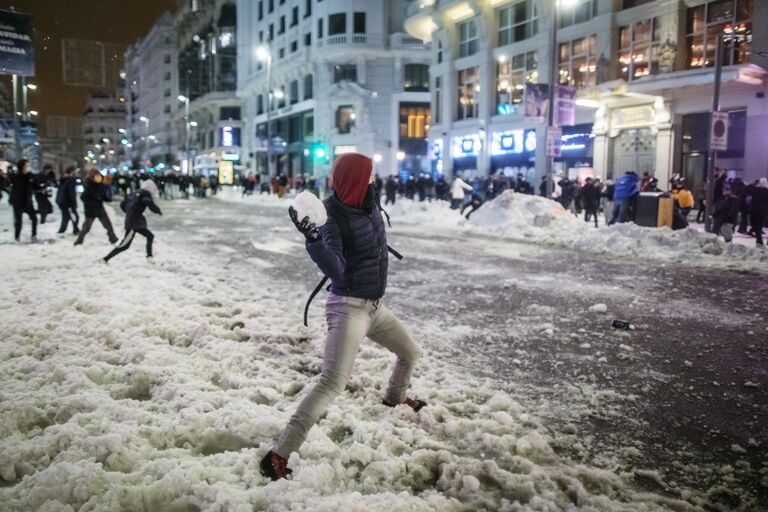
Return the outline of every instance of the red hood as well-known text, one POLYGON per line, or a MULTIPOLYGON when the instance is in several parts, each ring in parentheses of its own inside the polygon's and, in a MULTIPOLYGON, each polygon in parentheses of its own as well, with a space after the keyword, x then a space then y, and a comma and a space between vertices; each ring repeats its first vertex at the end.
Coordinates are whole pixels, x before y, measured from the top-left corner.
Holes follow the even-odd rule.
POLYGON ((356 208, 362 208, 372 171, 372 160, 368 157, 364 155, 356 153, 346 153, 337 157, 334 162, 332 170, 332 179, 335 192, 338 198, 343 204, 356 208))

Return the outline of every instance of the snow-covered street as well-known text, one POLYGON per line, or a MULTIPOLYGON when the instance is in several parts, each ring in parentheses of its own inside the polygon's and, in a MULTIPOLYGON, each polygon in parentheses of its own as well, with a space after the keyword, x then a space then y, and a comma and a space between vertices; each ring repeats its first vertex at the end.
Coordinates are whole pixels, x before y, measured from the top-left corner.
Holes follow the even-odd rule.
MULTIPOLYGON (((542 224, 540 212, 519 238, 482 217, 504 218, 493 205, 476 213, 479 230, 471 230, 456 213, 441 206, 396 205, 389 241, 406 259, 391 262, 386 303, 400 315, 424 350, 413 381, 413 394, 430 403, 421 413, 380 405, 393 356, 369 341, 361 347, 350 384, 290 462, 294 478, 273 483, 259 474, 258 464, 320 368, 325 328, 321 294, 310 309, 309 328, 302 326, 303 303, 320 278, 286 212, 291 201, 226 192, 212 200, 160 201, 164 216, 147 216, 156 236, 155 263, 146 262, 140 242, 105 266, 100 260, 109 250, 104 230, 95 225, 82 247, 72 247, 72 236, 56 236, 57 221, 40 226, 40 244, 13 244, 9 206, 0 202, 0 258, 2 265, 0 332, 0 511, 80 511, 423 510, 754 511, 768 505, 768 262, 754 248, 725 249, 686 233, 661 237, 651 230, 634 245, 616 241, 628 227, 589 232, 560 246, 540 244, 536 232, 568 230, 568 223, 542 224), (670 254, 680 241, 702 247, 701 266, 670 254), (614 318, 630 321, 637 329, 619 332, 610 326, 614 318), (615 242, 619 251, 602 250, 615 242)), ((123 216, 112 214, 117 228, 123 216)))

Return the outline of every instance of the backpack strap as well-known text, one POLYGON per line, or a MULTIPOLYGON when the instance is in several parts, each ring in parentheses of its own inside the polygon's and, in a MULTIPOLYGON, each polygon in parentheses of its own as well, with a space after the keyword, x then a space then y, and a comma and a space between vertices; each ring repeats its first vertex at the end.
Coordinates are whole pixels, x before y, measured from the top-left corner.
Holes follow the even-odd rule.
POLYGON ((311 303, 315 297, 320 291, 329 279, 329 276, 324 276, 310 295, 308 300, 305 306, 304 313, 304 325, 308 327, 308 311, 311 303))

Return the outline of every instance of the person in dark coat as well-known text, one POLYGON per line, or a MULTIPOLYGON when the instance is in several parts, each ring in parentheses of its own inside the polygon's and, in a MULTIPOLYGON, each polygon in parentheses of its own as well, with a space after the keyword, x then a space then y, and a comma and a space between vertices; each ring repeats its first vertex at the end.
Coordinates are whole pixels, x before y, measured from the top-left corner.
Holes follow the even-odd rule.
POLYGON ((46 164, 43 169, 43 172, 35 177, 35 200, 37 204, 37 212, 40 216, 40 224, 44 224, 47 216, 53 212, 53 207, 49 198, 51 196, 50 187, 55 185, 55 176, 52 165, 46 164))
POLYGON ((85 237, 89 232, 94 221, 98 219, 107 232, 110 243, 115 243, 118 239, 114 231, 110 220, 103 205, 105 196, 101 175, 97 169, 91 168, 87 173, 84 192, 80 195, 83 202, 85 213, 85 219, 82 228, 74 245, 79 245, 83 243, 85 237))
POLYGON ((2 200, 3 196, 3 192, 4 192, 8 194, 10 185, 7 177, 5 173, 1 170, 0 171, 0 203, 2 200))
POLYGON ((593 180, 591 177, 587 177, 581 192, 582 204, 585 214, 584 220, 588 223, 593 216, 595 227, 598 227, 598 213, 601 194, 601 188, 598 180, 593 180))
POLYGON ((559 200, 561 205, 567 210, 569 210, 575 213, 575 207, 574 202, 576 189, 575 191, 574 183, 568 177, 564 177, 556 183, 561 187, 561 194, 559 200))
POLYGON ((14 235, 17 242, 19 241, 21 232, 23 215, 26 214, 30 219, 32 230, 31 241, 35 242, 37 239, 37 218, 33 202, 33 195, 36 187, 35 182, 35 177, 30 173, 29 162, 25 159, 20 159, 17 164, 17 171, 11 181, 11 189, 9 201, 13 207, 14 217, 14 235))
POLYGON ((397 184, 393 175, 387 177, 384 187, 385 189, 385 205, 390 204, 390 203, 394 205, 396 201, 397 189, 397 184))
POLYGON ((61 234, 65 233, 71 219, 73 226, 73 235, 79 235, 79 216, 77 210, 77 196, 76 191, 77 185, 77 181, 74 175, 77 167, 71 166, 65 169, 64 174, 59 183, 55 201, 61 212, 61 223, 58 233, 61 234))
POLYGON ((744 186, 742 193, 739 197, 740 209, 740 220, 739 222, 738 233, 743 234, 747 234, 750 220, 750 214, 751 210, 750 205, 752 193, 757 184, 757 182, 744 186))
POLYGON ((386 289, 388 264, 388 251, 385 227, 380 210, 376 204, 374 187, 371 178, 372 160, 366 156, 355 153, 347 153, 338 157, 333 164, 332 173, 335 192, 327 201, 328 221, 318 228, 306 217, 299 219, 295 209, 289 208, 291 219, 306 239, 306 250, 323 273, 330 277, 332 284, 326 307, 328 326, 323 367, 319 380, 303 399, 281 434, 276 444, 260 462, 262 474, 275 480, 286 477, 292 472, 287 466, 289 455, 300 448, 310 430, 334 398, 344 390, 351 373, 358 348, 366 336, 395 354, 397 359, 382 403, 392 408, 403 403, 417 411, 427 404, 405 396, 410 378, 421 352, 399 320, 381 301, 386 289))
POLYGON ((723 195, 719 201, 715 205, 713 216, 713 233, 724 236, 725 242, 731 242, 733 237, 733 226, 738 222, 739 202, 738 198, 733 195, 730 187, 725 186, 723 190, 723 195))
POLYGON ((146 238, 146 258, 153 258, 152 247, 154 237, 153 233, 148 229, 144 212, 147 208, 156 214, 162 215, 161 210, 154 201, 153 196, 158 196, 158 189, 153 180, 149 179, 142 182, 139 189, 123 199, 120 205, 121 209, 125 212, 125 233, 124 237, 121 241, 103 260, 107 262, 118 254, 128 249, 137 233, 146 238))
POLYGON ((768 223, 768 178, 761 178, 751 192, 750 209, 750 218, 751 226, 756 238, 756 244, 760 246, 764 245, 762 234, 762 227, 768 223))

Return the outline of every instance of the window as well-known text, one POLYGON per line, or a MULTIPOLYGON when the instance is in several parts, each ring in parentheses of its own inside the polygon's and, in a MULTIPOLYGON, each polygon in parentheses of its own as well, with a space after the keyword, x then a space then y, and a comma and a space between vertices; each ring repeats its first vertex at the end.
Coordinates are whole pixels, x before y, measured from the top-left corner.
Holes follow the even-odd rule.
POLYGON ((263 43, 264 40, 263 35, 263 31, 260 30, 258 34, 258 39, 260 43, 263 43))
POLYGON ((272 41, 274 38, 274 24, 270 23, 268 29, 268 42, 272 42, 272 41))
POLYGON ((619 64, 620 76, 626 81, 632 80, 659 73, 659 65, 658 59, 659 51, 659 40, 658 19, 654 18, 637 22, 631 25, 620 27, 619 34, 619 64))
POLYGON ((311 44, 311 33, 306 33, 304 36, 304 46, 310 46, 311 44))
POLYGON ((496 113, 500 115, 508 115, 514 113, 515 106, 523 104, 525 93, 525 83, 538 83, 538 53, 534 51, 518 55, 499 61, 497 65, 496 96, 496 113))
POLYGON ((264 112, 264 96, 260 94, 260 95, 257 96, 256 103, 257 115, 263 114, 264 112))
POLYGON ((437 63, 439 64, 443 62, 443 47, 442 40, 437 36, 438 38, 436 50, 437 52, 437 63))
POLYGON ((752 37, 752 20, 753 0, 717 0, 695 7, 689 8, 687 12, 686 39, 686 64, 688 68, 711 67, 715 65, 716 40, 718 35, 722 34, 731 39, 724 44, 722 65, 732 65, 746 62, 748 53, 751 49, 752 37))
POLYGON ((458 80, 457 109, 457 120, 476 118, 478 114, 478 107, 477 94, 480 91, 478 66, 471 68, 459 71, 457 76, 458 80))
POLYGON ((172 59, 171 55, 165 55, 164 58, 164 64, 170 64, 172 59))
POLYGON ((405 72, 404 91, 423 92, 429 90, 429 66, 424 64, 405 64, 405 72))
POLYGON ((292 80, 290 83, 289 93, 290 91, 290 104, 294 104, 298 103, 299 99, 299 80, 292 80))
POLYGON ((442 77, 437 76, 439 77, 435 77, 434 86, 434 106, 433 110, 434 114, 434 119, 435 123, 441 123, 442 107, 442 96, 443 92, 442 81, 442 77))
POLYGON ((478 38, 476 25, 474 20, 470 20, 459 24, 459 57, 466 57, 475 54, 477 51, 478 38))
POLYGON ((322 40, 323 36, 323 20, 321 17, 319 20, 318 18, 317 29, 317 34, 318 32, 317 38, 322 40))
POLYGON ((277 108, 284 108, 286 105, 286 88, 284 85, 279 87, 279 94, 275 94, 278 100, 278 104, 277 108))
POLYGON ((502 46, 527 39, 535 36, 538 32, 538 11, 536 5, 535 0, 525 0, 499 10, 497 14, 498 24, 498 45, 502 46))
POLYGON ((593 35, 565 43, 561 43, 559 49, 559 83, 565 85, 569 85, 581 88, 596 85, 596 37, 593 35))
POLYGON ((241 118, 241 112, 240 107, 220 107, 220 114, 219 121, 232 121, 237 120, 238 122, 241 118))
POLYGON ((268 12, 271 13, 274 11, 274 0, 268 0, 268 12))
POLYGON ((305 0, 304 18, 310 17, 312 13, 312 0, 305 0))
POLYGON ((344 80, 352 82, 357 82, 357 66, 354 64, 345 64, 341 65, 334 65, 334 84, 344 80))
POLYGON ((328 35, 331 36, 346 33, 346 13, 337 13, 329 16, 328 21, 328 35))
POLYGON ((649 3, 655 1, 653 0, 623 0, 623 9, 627 9, 644 4, 649 3))
POLYGON ((279 19, 279 25, 278 34, 282 34, 285 32, 286 26, 286 21, 285 16, 281 16, 279 19))
POLYGON ((292 9, 291 19, 291 23, 290 26, 294 26, 298 24, 299 14, 299 10, 298 6, 294 6, 292 9))
POLYGON ((366 14, 363 12, 355 12, 353 20, 353 32, 356 34, 364 34, 366 31, 366 14))
POLYGON ((164 109, 164 113, 171 113, 171 106, 169 105, 165 105, 164 109))
POLYGON ((171 72, 169 71, 164 74, 164 80, 166 80, 166 81, 171 79, 171 72))
POLYGON ((292 41, 290 44, 290 51, 291 53, 295 53, 298 49, 298 41, 292 41))
POLYGON ((560 10, 560 27, 566 27, 588 21, 597 15, 598 0, 582 0, 576 4, 560 10))
POLYGON ((263 0, 259 0, 258 5, 258 21, 262 21, 264 14, 264 4, 263 0))
POLYGON ((166 88, 164 92, 164 97, 170 97, 171 95, 171 90, 170 88, 166 88))
POLYGON ((283 48, 279 48, 278 53, 278 59, 281 60, 284 58, 285 54, 285 49, 283 48))
POLYGON ((430 108, 422 104, 408 103, 401 103, 399 110, 399 132, 400 138, 411 138, 422 139, 427 137, 427 132, 430 121, 430 108))
POLYGON ((304 77, 304 95, 303 97, 305 100, 313 98, 313 76, 310 74, 304 77))
POLYGON ((351 132, 351 128, 355 125, 355 117, 354 108, 350 105, 343 106, 340 106, 336 111, 336 127, 339 134, 347 134, 351 132))

